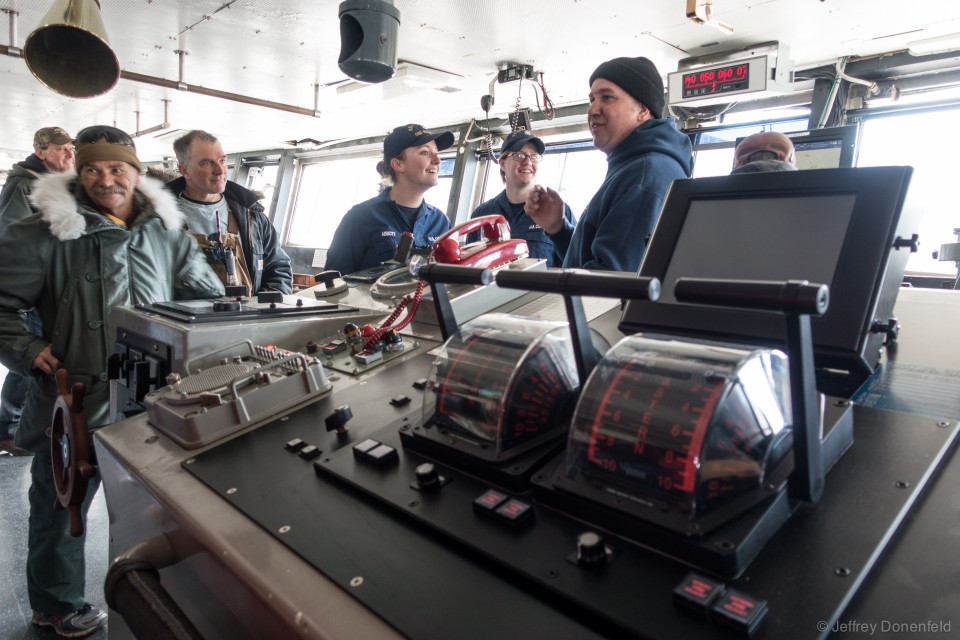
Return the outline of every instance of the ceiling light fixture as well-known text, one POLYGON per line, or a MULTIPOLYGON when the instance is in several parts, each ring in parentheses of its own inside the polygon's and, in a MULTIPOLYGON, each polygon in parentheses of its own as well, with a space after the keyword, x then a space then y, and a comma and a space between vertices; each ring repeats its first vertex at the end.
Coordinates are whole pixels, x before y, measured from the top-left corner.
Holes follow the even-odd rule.
POLYGON ((934 54, 960 50, 960 33, 951 34, 907 43, 908 53, 914 56, 930 55, 934 54))

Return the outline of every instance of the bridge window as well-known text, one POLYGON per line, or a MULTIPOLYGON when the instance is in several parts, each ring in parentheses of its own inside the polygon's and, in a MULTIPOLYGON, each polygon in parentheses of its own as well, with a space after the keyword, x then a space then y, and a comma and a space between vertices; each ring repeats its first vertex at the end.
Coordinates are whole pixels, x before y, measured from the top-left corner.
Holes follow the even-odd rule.
POLYGON ((957 265, 951 261, 939 261, 932 255, 943 244, 957 242, 954 229, 960 227, 960 221, 953 189, 956 178, 954 163, 948 160, 951 151, 960 147, 960 128, 943 124, 957 122, 960 117, 960 105, 947 108, 924 109, 872 118, 863 122, 857 166, 911 165, 914 170, 905 207, 905 216, 913 211, 921 216, 919 226, 920 250, 909 257, 907 271, 918 274, 957 275, 957 265))
MULTIPOLYGON (((376 196, 379 191, 379 177, 375 169, 382 155, 366 155, 361 157, 331 156, 320 161, 304 163, 301 169, 298 189, 293 207, 285 244, 296 247, 329 248, 334 233, 345 213, 356 204, 376 196)), ((439 184, 426 193, 425 200, 442 210, 446 208, 452 184, 454 159, 442 159, 439 184)))

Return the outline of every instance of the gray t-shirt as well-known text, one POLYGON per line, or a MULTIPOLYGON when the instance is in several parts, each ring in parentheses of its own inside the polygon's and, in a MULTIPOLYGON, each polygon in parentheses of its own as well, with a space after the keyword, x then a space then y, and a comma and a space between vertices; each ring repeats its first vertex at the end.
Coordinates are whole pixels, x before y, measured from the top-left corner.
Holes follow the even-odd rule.
POLYGON ((219 201, 214 203, 198 202, 187 197, 181 193, 179 197, 179 205, 185 216, 184 222, 191 233, 210 235, 217 231, 217 214, 219 214, 220 226, 219 232, 224 233, 228 232, 229 216, 229 209, 226 201, 222 194, 219 201))

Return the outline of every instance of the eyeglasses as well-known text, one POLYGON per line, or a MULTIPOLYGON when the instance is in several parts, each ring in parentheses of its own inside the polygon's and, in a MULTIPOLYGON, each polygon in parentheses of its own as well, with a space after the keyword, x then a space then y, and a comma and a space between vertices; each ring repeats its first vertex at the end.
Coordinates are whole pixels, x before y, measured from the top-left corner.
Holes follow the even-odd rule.
POLYGON ((121 130, 113 127, 102 125, 96 125, 85 128, 78 133, 75 140, 75 145, 88 144, 95 144, 98 140, 103 139, 112 144, 134 147, 134 143, 130 136, 121 130))
POLYGON ((532 162, 537 163, 541 161, 543 157, 542 155, 537 153, 529 154, 521 152, 511 153, 508 157, 519 163, 522 163, 529 158, 532 162))

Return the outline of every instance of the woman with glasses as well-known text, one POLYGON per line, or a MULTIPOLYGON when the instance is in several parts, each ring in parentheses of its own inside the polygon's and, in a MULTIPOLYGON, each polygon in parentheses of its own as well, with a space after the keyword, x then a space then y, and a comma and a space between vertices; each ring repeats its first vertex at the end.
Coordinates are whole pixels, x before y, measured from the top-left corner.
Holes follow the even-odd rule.
MULTIPOLYGON (((51 627, 63 637, 84 637, 104 625, 107 614, 85 601, 84 536, 71 536, 68 510, 54 511, 56 492, 47 430, 58 394, 54 374, 61 367, 69 373, 68 388, 79 382, 85 385, 84 408, 90 430, 108 423, 109 386, 106 366, 117 332, 108 322, 112 306, 221 296, 223 288, 194 241, 182 228, 183 218, 174 199, 157 180, 140 178, 141 166, 131 137, 114 127, 86 127, 76 137, 76 174, 69 172, 37 178, 30 200, 39 213, 7 226, 0 239, 0 361, 11 370, 30 378, 15 444, 34 453, 31 472, 27 581, 34 625, 51 627), (40 333, 26 331, 18 311, 35 307, 40 320, 40 333)), ((84 517, 100 483, 97 475, 91 480, 82 508, 84 517)))
MULTIPOLYGON (((499 156, 500 174, 505 186, 504 190, 496 197, 483 203, 471 214, 471 218, 499 214, 504 216, 510 224, 511 238, 523 239, 527 242, 530 257, 548 260, 548 266, 559 267, 562 263, 564 255, 558 255, 550 238, 544 231, 524 210, 525 204, 536 185, 536 176, 546 147, 541 139, 524 130, 519 130, 510 134, 502 143, 499 156)), ((564 217, 571 227, 576 224, 570 207, 564 202, 564 217)), ((480 241, 480 233, 476 232, 467 237, 469 242, 480 241)))

